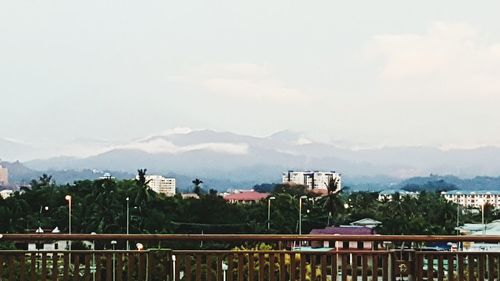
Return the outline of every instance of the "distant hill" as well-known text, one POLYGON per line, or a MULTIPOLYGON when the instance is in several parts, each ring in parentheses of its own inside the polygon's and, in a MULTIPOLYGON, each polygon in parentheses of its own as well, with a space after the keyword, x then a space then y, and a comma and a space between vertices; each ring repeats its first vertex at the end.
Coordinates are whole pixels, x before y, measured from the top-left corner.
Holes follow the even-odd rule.
POLYGON ((432 175, 425 177, 414 177, 403 181, 398 184, 399 187, 402 187, 410 185, 424 185, 428 183, 437 182, 441 181, 455 186, 460 190, 500 190, 500 177, 493 177, 479 176, 472 178, 465 179, 450 175, 443 176, 437 175, 432 175))
MULTIPOLYGON (((460 178, 472 178, 478 175, 489 176, 472 181, 449 182, 465 188, 474 188, 480 185, 495 187, 495 177, 500 176, 500 147, 483 147, 475 149, 461 149, 443 150, 431 147, 389 147, 355 150, 342 148, 332 144, 313 141, 298 132, 284 131, 265 137, 256 137, 226 132, 220 132, 209 130, 186 130, 151 136, 131 142, 119 144, 105 143, 108 147, 100 147, 94 151, 100 151, 80 158, 64 156, 46 158, 23 162, 28 168, 41 171, 54 170, 104 170, 121 171, 127 174, 134 174, 138 168, 147 168, 151 173, 164 174, 168 173, 214 179, 221 185, 244 185, 280 181, 282 172, 288 170, 336 170, 344 175, 344 183, 363 190, 382 189, 386 186, 393 186, 402 180, 414 177, 424 177, 430 174, 454 175, 460 178)), ((92 143, 97 146, 102 143, 92 143)))

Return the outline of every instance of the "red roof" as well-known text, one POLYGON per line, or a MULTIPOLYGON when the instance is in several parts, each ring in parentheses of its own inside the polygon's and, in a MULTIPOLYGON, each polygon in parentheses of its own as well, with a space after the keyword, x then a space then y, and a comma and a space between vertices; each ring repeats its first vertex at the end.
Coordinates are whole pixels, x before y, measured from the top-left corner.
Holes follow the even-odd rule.
POLYGON ((371 228, 365 227, 349 226, 345 226, 347 227, 328 227, 324 229, 315 229, 311 230, 310 234, 320 234, 339 235, 375 235, 375 230, 371 228))
POLYGON ((267 198, 269 195, 269 193, 261 193, 253 191, 247 191, 249 192, 244 192, 236 193, 225 196, 224 197, 225 200, 230 201, 258 201, 267 198))

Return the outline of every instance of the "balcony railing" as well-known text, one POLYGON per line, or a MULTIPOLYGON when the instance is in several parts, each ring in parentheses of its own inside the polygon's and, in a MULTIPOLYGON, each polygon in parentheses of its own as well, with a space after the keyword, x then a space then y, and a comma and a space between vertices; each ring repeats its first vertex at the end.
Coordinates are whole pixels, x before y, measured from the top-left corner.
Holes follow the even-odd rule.
POLYGON ((19 249, 0 251, 0 280, 101 280, 114 281, 118 280, 219 281, 282 281, 287 280, 300 281, 346 281, 413 280, 468 281, 477 280, 500 281, 500 251, 468 251, 460 249, 456 251, 430 251, 427 243, 458 243, 471 250, 470 243, 500 243, 500 236, 354 236, 296 235, 132 235, 42 234, 38 235, 6 234, 0 238, 0 243, 10 243, 19 249), (96 246, 107 250, 86 250, 26 251, 28 243, 48 244, 54 241, 87 241, 92 247, 96 246), (344 245, 338 242, 369 242, 370 249, 334 248, 318 248, 304 247, 311 244, 322 245, 327 242, 331 245, 344 245), (143 249, 124 250, 128 242, 135 249, 136 242, 145 245, 143 249), (120 250, 109 250, 115 247, 120 250))

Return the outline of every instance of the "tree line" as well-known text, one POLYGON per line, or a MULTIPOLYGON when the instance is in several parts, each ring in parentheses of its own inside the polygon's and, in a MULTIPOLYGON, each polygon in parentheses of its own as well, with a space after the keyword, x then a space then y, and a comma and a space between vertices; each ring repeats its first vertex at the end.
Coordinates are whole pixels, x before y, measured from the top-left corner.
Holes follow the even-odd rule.
MULTIPOLYGON (((144 170, 140 170, 136 180, 117 180, 109 178, 103 179, 78 181, 71 184, 57 185, 48 174, 32 181, 29 188, 25 188, 6 199, 0 199, 0 233, 31 233, 40 227, 45 231, 50 231, 56 227, 63 233, 68 231, 69 202, 65 199, 66 195, 71 195, 72 219, 72 233, 126 233, 127 223, 127 205, 130 213, 130 233, 269 233, 292 234, 297 233, 299 217, 299 198, 304 195, 309 198, 303 200, 302 225, 303 233, 307 233, 314 228, 322 228, 333 225, 345 225, 362 218, 372 218, 382 223, 376 230, 381 234, 454 234, 459 212, 461 222, 475 223, 481 222, 481 213, 460 209, 457 213, 457 205, 448 202, 436 192, 421 192, 418 198, 407 196, 394 196, 392 201, 378 201, 378 193, 366 192, 338 192, 334 182, 330 184, 327 196, 321 196, 311 193, 303 186, 276 185, 270 195, 275 198, 271 203, 271 217, 269 230, 267 222, 268 200, 263 200, 253 204, 232 204, 227 202, 214 191, 204 192, 201 187, 202 180, 196 178, 193 182, 194 191, 199 194, 199 199, 191 198, 184 199, 178 194, 172 197, 157 194, 148 188, 144 170)), ((500 213, 488 205, 485 209, 485 216, 487 221, 500 218, 500 213)))

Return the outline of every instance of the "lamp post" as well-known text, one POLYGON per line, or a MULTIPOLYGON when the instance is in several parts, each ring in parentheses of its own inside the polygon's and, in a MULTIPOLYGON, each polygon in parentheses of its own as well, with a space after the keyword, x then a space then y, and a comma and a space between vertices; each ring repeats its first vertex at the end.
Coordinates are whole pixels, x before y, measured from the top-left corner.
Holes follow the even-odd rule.
POLYGON ((479 204, 481 205, 482 221, 481 219, 482 223, 482 229, 483 227, 482 234, 485 235, 486 233, 485 216, 484 212, 485 204, 486 204, 485 200, 481 198, 480 200, 479 198, 479 204))
MULTIPOLYGON (((71 195, 66 195, 65 198, 68 202, 69 213, 68 214, 68 226, 69 226, 68 230, 68 234, 71 235, 71 219, 72 203, 72 199, 71 195)), ((71 241, 69 241, 68 249, 71 251, 71 241)))
POLYGON ((299 198, 299 235, 303 234, 302 233, 302 200, 307 198, 308 197, 304 195, 299 198))
MULTIPOLYGON (((95 239, 93 239, 92 246, 92 261, 91 272, 93 277, 92 280, 95 281, 96 279, 96 267, 95 250, 96 250, 95 243, 95 239)), ((96 232, 91 232, 91 235, 96 235, 96 232)))
POLYGON ((111 243, 113 251, 112 262, 113 268, 112 273, 112 277, 113 281, 116 281, 116 253, 115 253, 117 241, 116 240, 112 240, 111 243))
POLYGON ((267 221, 268 221, 267 225, 267 229, 270 230, 271 220, 270 222, 271 216, 271 200, 277 199, 273 196, 268 198, 268 216, 267 221))
MULTIPOLYGON (((126 197, 126 232, 127 236, 129 235, 129 228, 130 220, 129 222, 130 214, 130 205, 129 207, 130 198, 128 197, 126 197)), ((127 238, 126 245, 126 250, 130 250, 128 237, 127 238)))

